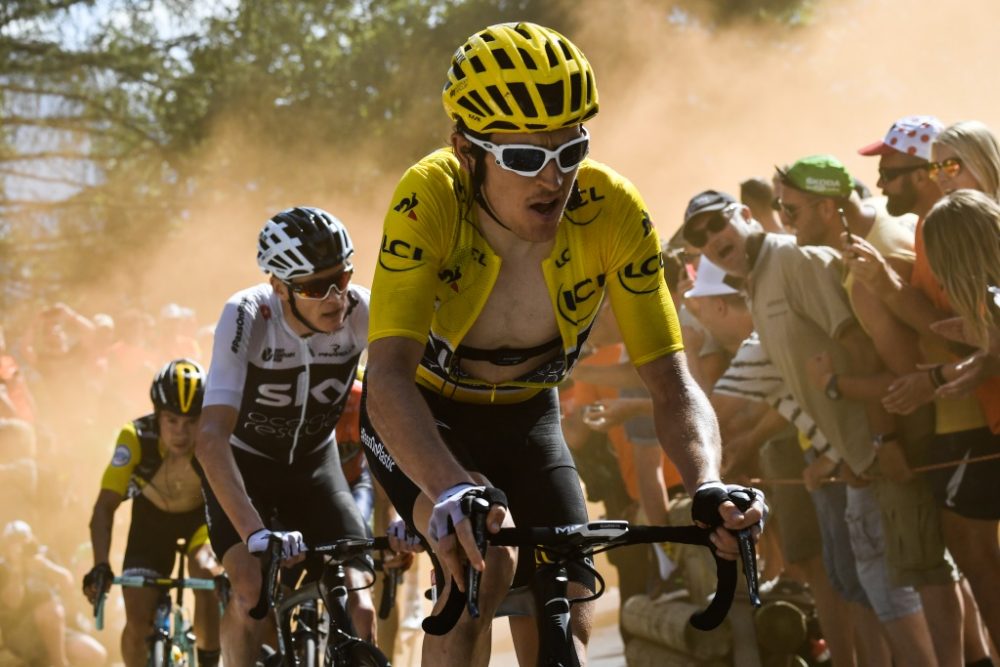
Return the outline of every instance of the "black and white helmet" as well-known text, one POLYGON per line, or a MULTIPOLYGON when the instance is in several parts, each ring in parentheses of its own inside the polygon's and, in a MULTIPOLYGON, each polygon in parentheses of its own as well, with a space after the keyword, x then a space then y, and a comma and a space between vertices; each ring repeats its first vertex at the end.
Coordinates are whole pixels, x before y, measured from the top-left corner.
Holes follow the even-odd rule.
POLYGON ((201 413, 206 375, 202 366, 196 361, 186 358, 180 358, 169 362, 160 369, 153 381, 150 390, 150 396, 156 410, 167 410, 180 415, 197 417, 201 413))
POLYGON ((335 217, 321 209, 310 207, 296 207, 278 213, 267 222, 259 235, 258 244, 257 262, 262 271, 273 275, 283 281, 312 274, 346 262, 355 250, 345 225, 335 217))

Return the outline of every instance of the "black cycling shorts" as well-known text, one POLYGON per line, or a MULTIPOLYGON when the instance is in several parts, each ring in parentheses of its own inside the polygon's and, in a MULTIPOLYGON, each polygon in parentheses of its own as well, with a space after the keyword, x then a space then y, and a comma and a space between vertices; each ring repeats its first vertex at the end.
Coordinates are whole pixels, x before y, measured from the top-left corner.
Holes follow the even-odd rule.
POLYGON ((187 541, 187 554, 206 543, 203 528, 206 522, 204 507, 199 507, 186 512, 172 513, 161 510, 143 495, 138 495, 133 500, 132 515, 126 550, 123 562, 123 573, 147 573, 167 577, 171 576, 175 564, 177 540, 183 539, 187 541))
MULTIPOLYGON (((418 386, 432 413, 441 436, 457 460, 468 470, 485 475, 493 486, 506 492, 513 521, 520 526, 555 526, 588 522, 588 515, 577 471, 561 430, 557 390, 546 390, 523 402, 514 404, 487 404, 459 403, 418 386)), ((423 535, 427 526, 414 526, 412 514, 414 504, 421 491, 396 464, 372 426, 367 414, 365 385, 361 406, 361 435, 369 467, 410 529, 423 535)), ((530 584, 534 566, 533 558, 520 557, 514 579, 514 586, 530 584)), ((594 578, 589 571, 574 566, 571 571, 571 578, 593 590, 594 578)))
MULTIPOLYGON (((301 531, 306 546, 331 542, 345 537, 366 538, 366 530, 341 468, 336 446, 329 445, 294 461, 291 465, 234 448, 232 452, 243 479, 247 495, 267 527, 301 531)), ((229 520, 203 475, 203 484, 211 543, 220 559, 234 545, 243 541, 229 520)), ((198 466, 199 473, 205 475, 198 466)))

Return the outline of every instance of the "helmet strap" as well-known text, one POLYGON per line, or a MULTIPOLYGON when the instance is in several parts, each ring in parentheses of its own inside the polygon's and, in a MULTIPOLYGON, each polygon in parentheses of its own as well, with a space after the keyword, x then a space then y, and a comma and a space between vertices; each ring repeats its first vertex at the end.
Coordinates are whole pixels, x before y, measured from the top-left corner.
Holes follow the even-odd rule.
POLYGON ((297 307, 294 292, 288 289, 289 304, 291 312, 299 322, 315 333, 322 334, 328 333, 313 326, 301 313, 297 307))
POLYGON ((474 200, 487 214, 491 218, 499 225, 507 231, 514 232, 508 226, 501 221, 486 198, 483 188, 486 172, 484 161, 486 154, 482 149, 478 149, 474 161, 472 177, 472 187, 474 200))

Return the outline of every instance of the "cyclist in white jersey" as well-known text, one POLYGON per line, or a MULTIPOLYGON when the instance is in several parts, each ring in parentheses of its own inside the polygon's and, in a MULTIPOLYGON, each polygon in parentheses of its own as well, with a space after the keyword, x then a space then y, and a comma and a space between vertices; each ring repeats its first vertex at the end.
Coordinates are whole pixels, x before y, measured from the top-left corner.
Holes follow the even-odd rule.
MULTIPOLYGON (((351 283, 353 245, 343 223, 321 209, 301 207, 280 212, 265 224, 258 241, 258 266, 270 276, 268 282, 238 292, 227 301, 217 327, 195 453, 203 470, 210 538, 232 582, 233 595, 222 622, 223 663, 229 667, 252 666, 258 655, 264 623, 247 615, 257 602, 262 582, 260 563, 254 555, 266 550, 271 534, 281 538, 286 565, 301 560, 307 544, 366 535, 366 529, 339 464, 334 430, 348 397, 367 338, 369 291, 351 283)), ((374 629, 374 609, 369 593, 360 591, 351 594, 351 613, 361 638, 370 639, 374 629)), ((356 587, 366 575, 356 565, 348 569, 356 587)))

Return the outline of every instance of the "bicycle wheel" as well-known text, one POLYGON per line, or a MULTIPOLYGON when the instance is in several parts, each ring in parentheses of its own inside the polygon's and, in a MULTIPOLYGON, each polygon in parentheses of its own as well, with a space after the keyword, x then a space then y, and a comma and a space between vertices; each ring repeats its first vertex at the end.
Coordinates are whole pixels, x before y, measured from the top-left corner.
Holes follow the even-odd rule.
POLYGON ((301 660, 298 664, 302 667, 318 667, 318 647, 315 637, 308 637, 303 640, 300 649, 301 651, 301 660))
POLYGON ((326 667, 391 667, 389 660, 379 649, 359 639, 356 639, 336 647, 330 647, 332 655, 328 655, 328 661, 326 667))
POLYGON ((148 665, 151 667, 168 667, 166 641, 160 637, 154 641, 150 649, 148 665))

